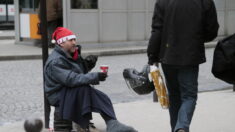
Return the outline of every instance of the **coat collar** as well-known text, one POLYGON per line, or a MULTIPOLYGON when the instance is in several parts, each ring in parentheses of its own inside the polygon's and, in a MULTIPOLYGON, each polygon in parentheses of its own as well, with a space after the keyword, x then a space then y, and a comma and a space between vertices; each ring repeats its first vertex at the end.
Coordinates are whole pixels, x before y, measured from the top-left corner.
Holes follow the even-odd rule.
POLYGON ((72 59, 72 56, 66 51, 58 45, 56 45, 54 50, 64 56, 70 59, 72 59))

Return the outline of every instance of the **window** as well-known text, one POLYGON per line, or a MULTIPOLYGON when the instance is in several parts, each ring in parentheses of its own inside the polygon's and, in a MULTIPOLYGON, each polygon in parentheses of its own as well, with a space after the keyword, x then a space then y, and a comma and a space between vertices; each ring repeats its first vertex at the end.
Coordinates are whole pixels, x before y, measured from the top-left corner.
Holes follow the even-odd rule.
POLYGON ((25 12, 30 11, 34 11, 38 8, 39 2, 39 0, 21 0, 19 1, 20 7, 20 11, 27 11, 25 12))
POLYGON ((0 4, 13 4, 13 0, 0 0, 0 4))
POLYGON ((0 23, 5 22, 13 22, 14 20, 14 14, 15 8, 14 10, 13 0, 0 0, 0 23))
POLYGON ((71 8, 74 9, 97 9, 98 7, 98 0, 71 0, 71 8))

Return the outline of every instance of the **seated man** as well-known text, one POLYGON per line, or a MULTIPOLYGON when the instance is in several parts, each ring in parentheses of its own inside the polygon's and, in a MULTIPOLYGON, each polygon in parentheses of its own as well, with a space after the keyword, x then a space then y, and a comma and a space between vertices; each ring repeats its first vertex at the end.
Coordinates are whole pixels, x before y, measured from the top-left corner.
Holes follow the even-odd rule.
POLYGON ((56 40, 57 44, 54 50, 50 55, 48 59, 44 68, 45 82, 45 88, 46 94, 50 104, 54 106, 59 107, 59 114, 62 119, 69 120, 79 124, 82 128, 86 128, 92 118, 91 112, 98 112, 102 117, 105 121, 107 126, 107 132, 135 132, 137 131, 133 128, 125 125, 117 121, 113 107, 111 101, 107 95, 96 89, 90 85, 97 85, 101 81, 105 81, 107 74, 102 72, 89 72, 95 65, 97 57, 93 56, 89 56, 85 59, 82 58, 80 54, 80 48, 76 46, 76 37, 73 32, 67 29, 62 27, 58 27, 53 34, 52 38, 56 40))

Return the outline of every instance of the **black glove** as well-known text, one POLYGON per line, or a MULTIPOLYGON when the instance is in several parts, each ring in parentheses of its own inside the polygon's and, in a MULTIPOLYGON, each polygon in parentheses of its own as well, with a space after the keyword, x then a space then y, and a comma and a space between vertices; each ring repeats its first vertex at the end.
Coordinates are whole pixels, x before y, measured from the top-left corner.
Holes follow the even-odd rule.
POLYGON ((156 56, 150 54, 149 56, 148 54, 148 63, 149 65, 153 65, 154 63, 158 63, 157 58, 156 56))
POLYGON ((90 55, 85 58, 88 62, 92 63, 96 63, 96 62, 98 58, 99 57, 94 55, 90 55))
POLYGON ((102 72, 98 72, 98 75, 99 81, 105 81, 107 77, 107 74, 102 72))
POLYGON ((90 70, 95 67, 96 63, 98 59, 98 57, 94 55, 90 55, 85 58, 87 65, 88 69, 90 70))

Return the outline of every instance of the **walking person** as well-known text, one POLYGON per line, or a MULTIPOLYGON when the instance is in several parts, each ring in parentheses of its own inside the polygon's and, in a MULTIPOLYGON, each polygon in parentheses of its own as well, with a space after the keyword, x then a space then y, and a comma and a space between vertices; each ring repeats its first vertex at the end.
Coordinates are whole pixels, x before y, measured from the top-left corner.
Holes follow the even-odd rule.
POLYGON ((152 30, 147 51, 149 61, 147 62, 151 65, 161 63, 162 68, 165 76, 169 95, 170 107, 169 106, 170 121, 172 132, 189 132, 191 122, 197 101, 198 89, 198 80, 199 64, 206 62, 204 43, 211 41, 217 36, 219 25, 218 25, 216 9, 213 0, 158 0, 155 5, 154 13, 152 21, 152 30))
MULTIPOLYGON (((57 27, 61 27, 63 25, 62 12, 62 0, 46 0, 47 16, 48 35, 48 39, 49 41, 48 46, 49 48, 53 48, 55 45, 52 43, 51 42, 52 38, 51 37, 53 33, 57 27)), ((40 14, 40 4, 39 7, 39 11, 38 9, 39 16, 41 19, 40 14)))

